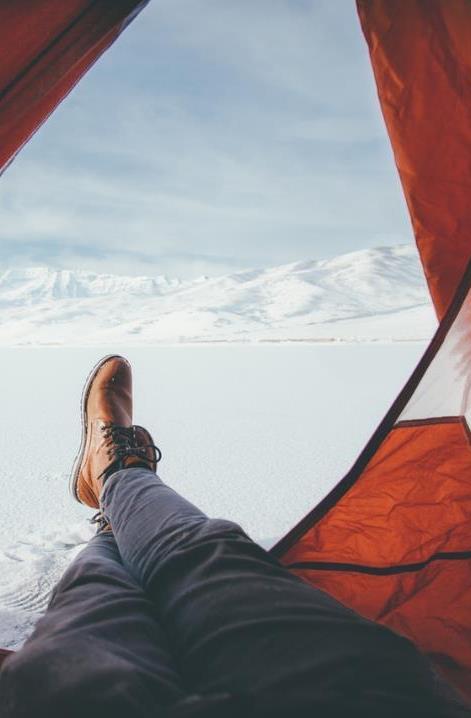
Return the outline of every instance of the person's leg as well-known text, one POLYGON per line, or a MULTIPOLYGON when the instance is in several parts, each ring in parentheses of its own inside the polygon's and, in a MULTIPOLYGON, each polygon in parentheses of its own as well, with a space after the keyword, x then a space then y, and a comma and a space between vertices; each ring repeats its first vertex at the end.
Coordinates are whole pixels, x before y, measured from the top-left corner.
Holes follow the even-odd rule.
POLYGON ((417 716, 426 708, 428 715, 444 715, 433 700, 433 677, 426 661, 407 640, 378 625, 363 619, 324 593, 305 584, 282 567, 267 553, 249 539, 237 525, 227 521, 210 519, 144 468, 132 468, 115 472, 106 482, 101 496, 102 510, 111 523, 123 561, 155 603, 176 653, 182 674, 192 690, 203 692, 229 692, 250 703, 253 716, 260 713, 304 715, 303 711, 317 707, 330 716, 358 711, 365 715, 390 715, 417 716))
POLYGON ((129 718, 159 715, 159 711, 183 698, 184 694, 163 630, 155 618, 155 607, 123 565, 112 532, 102 532, 93 538, 68 569, 55 590, 48 610, 23 648, 6 661, 0 673, 0 714, 6 718, 25 718, 30 716, 103 718, 121 716, 129 718))

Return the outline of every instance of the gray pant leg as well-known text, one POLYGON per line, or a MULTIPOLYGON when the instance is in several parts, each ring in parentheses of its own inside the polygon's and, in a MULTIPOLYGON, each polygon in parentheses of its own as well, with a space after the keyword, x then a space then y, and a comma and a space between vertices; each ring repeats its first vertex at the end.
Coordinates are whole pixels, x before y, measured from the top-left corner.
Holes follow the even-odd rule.
POLYGON ((227 692, 233 694, 241 707, 240 715, 309 715, 316 710, 322 716, 353 715, 412 718, 425 713, 428 717, 453 715, 450 708, 435 698, 434 679, 427 662, 408 640, 379 625, 364 619, 326 594, 307 585, 283 568, 266 552, 250 540, 237 525, 227 521, 210 519, 147 470, 135 468, 118 472, 108 479, 102 495, 102 505, 111 522, 123 561, 155 603, 172 643, 183 675, 190 689, 205 693, 227 692))
POLYGON ((113 535, 109 533, 102 533, 91 540, 68 569, 55 590, 48 610, 23 648, 6 661, 0 673, 0 716, 7 718, 58 717, 103 718, 121 716, 129 718, 159 715, 159 710, 173 704, 185 696, 163 630, 155 617, 155 607, 123 566, 113 535))

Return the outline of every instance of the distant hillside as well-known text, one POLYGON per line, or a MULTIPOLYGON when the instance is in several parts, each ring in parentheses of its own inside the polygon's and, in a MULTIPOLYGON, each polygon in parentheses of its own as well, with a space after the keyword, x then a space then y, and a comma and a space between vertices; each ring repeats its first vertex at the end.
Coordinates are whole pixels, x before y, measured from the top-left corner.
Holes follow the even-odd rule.
POLYGON ((58 271, 47 268, 9 269, 0 272, 0 345, 60 344, 67 345, 143 344, 222 341, 399 341, 428 339, 436 324, 416 250, 412 247, 401 245, 358 251, 327 260, 298 262, 268 269, 244 271, 221 277, 184 281, 162 277, 133 277, 95 274, 82 271, 58 271))

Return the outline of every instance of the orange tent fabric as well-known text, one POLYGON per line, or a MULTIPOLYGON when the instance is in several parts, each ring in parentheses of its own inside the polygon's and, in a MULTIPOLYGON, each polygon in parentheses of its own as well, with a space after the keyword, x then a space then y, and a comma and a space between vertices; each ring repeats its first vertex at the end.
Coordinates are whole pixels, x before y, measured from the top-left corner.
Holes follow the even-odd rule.
POLYGON ((467 0, 357 0, 358 12, 369 49, 380 101, 409 210, 417 243, 431 294, 439 319, 443 317, 471 256, 471 3, 467 0))
POLYGON ((0 174, 15 155, 96 60, 112 43, 141 9, 147 4, 147 0, 16 0, 3 0, 0 4, 0 46, 2 50, 2 59, 0 65, 0 174))

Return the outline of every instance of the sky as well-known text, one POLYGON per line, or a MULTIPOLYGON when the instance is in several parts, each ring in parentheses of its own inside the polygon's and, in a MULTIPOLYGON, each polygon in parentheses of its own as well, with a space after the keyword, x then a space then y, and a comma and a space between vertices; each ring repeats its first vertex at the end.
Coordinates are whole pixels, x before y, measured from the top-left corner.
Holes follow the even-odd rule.
POLYGON ((412 242, 410 223, 380 110, 369 59, 353 0, 153 0, 41 128, 0 179, 0 266, 45 266, 126 274, 157 274, 193 278, 203 274, 214 276, 252 267, 274 266, 299 260, 323 258, 362 248, 412 242))

